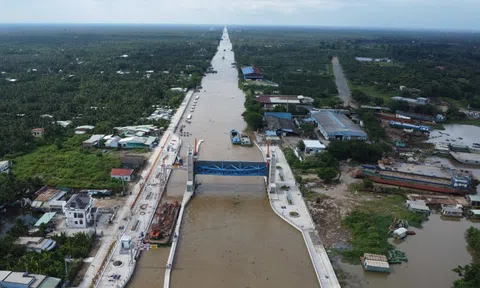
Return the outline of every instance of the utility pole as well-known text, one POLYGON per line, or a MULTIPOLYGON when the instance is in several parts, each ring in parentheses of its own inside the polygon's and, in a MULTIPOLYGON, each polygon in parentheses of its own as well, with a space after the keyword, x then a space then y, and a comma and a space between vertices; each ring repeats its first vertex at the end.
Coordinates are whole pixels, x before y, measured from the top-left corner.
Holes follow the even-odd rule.
POLYGON ((67 263, 72 261, 71 257, 69 256, 65 256, 64 260, 65 268, 65 280, 64 287, 67 287, 68 285, 69 280, 68 277, 68 268, 67 263))

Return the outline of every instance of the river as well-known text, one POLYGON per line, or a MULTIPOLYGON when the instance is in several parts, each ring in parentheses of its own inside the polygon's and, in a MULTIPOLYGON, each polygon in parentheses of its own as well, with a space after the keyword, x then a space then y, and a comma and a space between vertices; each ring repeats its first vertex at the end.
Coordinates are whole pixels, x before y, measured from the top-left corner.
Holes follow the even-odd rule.
MULTIPOLYGON (((233 177, 201 176, 196 179, 201 185, 196 189, 196 194, 188 205, 182 227, 172 274, 171 287, 207 287, 211 288, 238 287, 318 287, 319 285, 301 234, 275 214, 269 204, 262 177, 233 177)), ((255 148, 232 146, 228 132, 234 128, 241 131, 246 127, 241 115, 244 110, 244 94, 238 87, 238 70, 231 65, 235 60, 228 34, 224 34, 224 39, 220 43, 218 50, 212 61, 212 67, 219 73, 209 74, 203 78, 201 92, 197 93, 199 99, 194 112, 187 110, 186 114, 192 114, 192 123, 188 124, 183 122, 179 125, 185 125, 183 131, 191 133, 191 137, 182 137, 183 144, 181 154, 186 155, 188 144, 193 145, 195 137, 204 140, 200 150, 200 160, 226 160, 263 161, 261 153, 255 148)), ((128 287, 137 288, 158 287, 163 281, 164 269, 168 255, 168 247, 144 252, 140 258, 136 272, 128 287)), ((167 187, 165 198, 180 200, 185 188, 186 172, 177 170, 173 172, 167 187)))
MULTIPOLYGON (((362 287, 376 288, 430 287, 446 288, 452 286, 452 282, 459 277, 451 270, 459 265, 469 264, 472 258, 466 248, 467 243, 464 238, 465 230, 472 226, 480 229, 480 223, 470 221, 464 218, 460 219, 442 219, 439 214, 434 214, 423 225, 422 229, 409 228, 416 232, 416 236, 408 236, 405 241, 393 243, 400 250, 407 253, 408 263, 400 265, 392 265, 393 272, 388 275, 370 272, 364 272, 360 265, 341 264, 342 269, 347 272, 360 277, 362 281, 362 287)), ((471 146, 476 140, 480 134, 480 127, 469 125, 450 124, 445 126, 445 130, 435 130, 431 133, 428 142, 432 143, 439 142, 444 144, 453 143, 465 144, 471 146)), ((472 171, 475 176, 480 179, 480 166, 462 164, 451 158, 434 156, 425 159, 434 166, 441 166, 472 171)))
POLYGON ((460 219, 456 218, 445 220, 438 214, 432 214, 429 220, 424 223, 422 229, 418 229, 411 227, 408 229, 415 231, 416 235, 407 237, 404 241, 393 243, 398 249, 406 253, 409 261, 407 263, 391 265, 393 271, 389 274, 385 274, 372 272, 365 272, 361 265, 357 265, 341 264, 342 270, 362 278, 362 287, 377 288, 431 287, 442 288, 449 288, 458 277, 452 270, 459 265, 469 264, 472 258, 466 248, 466 242, 464 238, 465 230, 472 226, 480 229, 480 224, 471 222, 464 218, 460 219))

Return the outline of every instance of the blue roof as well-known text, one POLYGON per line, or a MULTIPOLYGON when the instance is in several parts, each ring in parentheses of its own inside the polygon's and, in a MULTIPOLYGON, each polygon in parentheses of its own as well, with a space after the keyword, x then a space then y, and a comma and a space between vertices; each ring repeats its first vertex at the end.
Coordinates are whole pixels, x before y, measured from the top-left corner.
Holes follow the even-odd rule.
POLYGON ((292 114, 287 112, 266 112, 265 111, 264 116, 272 116, 276 117, 280 119, 286 119, 291 120, 292 118, 292 114))
POLYGON ((277 135, 276 131, 267 130, 265 131, 266 135, 267 136, 277 136, 277 135))
POLYGON ((48 212, 50 213, 45 213, 35 224, 34 226, 36 227, 40 227, 41 224, 47 224, 55 217, 56 213, 57 212, 48 212))
POLYGON ((243 67, 241 68, 242 72, 244 75, 249 74, 253 74, 254 72, 254 70, 252 66, 246 66, 248 67, 243 67))

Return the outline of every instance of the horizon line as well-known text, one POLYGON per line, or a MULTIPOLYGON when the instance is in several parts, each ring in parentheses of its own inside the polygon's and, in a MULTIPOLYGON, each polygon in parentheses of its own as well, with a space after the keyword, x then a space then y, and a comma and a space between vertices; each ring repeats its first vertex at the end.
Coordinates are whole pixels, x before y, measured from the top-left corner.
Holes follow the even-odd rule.
POLYGON ((168 23, 148 22, 138 23, 106 22, 103 23, 99 22, 23 22, 0 22, 0 26, 13 25, 11 26, 20 25, 67 25, 74 26, 87 25, 110 26, 145 26, 149 25, 153 26, 157 25, 184 26, 219 26, 226 27, 224 26, 251 27, 272 27, 287 28, 291 27, 302 28, 316 28, 339 29, 348 29, 359 30, 363 29, 372 30, 380 30, 411 31, 451 32, 476 33, 480 32, 480 29, 466 29, 444 28, 424 28, 402 27, 389 27, 363 26, 331 26, 316 24, 254 24, 256 25, 248 24, 210 24, 206 23, 202 24, 182 23, 168 23))

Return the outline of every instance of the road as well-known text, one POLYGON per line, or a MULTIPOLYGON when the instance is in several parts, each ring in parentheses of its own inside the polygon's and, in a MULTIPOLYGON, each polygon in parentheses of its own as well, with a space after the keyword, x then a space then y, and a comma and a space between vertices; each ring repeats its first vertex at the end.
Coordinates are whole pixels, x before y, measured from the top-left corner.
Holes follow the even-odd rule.
POLYGON ((335 78, 335 81, 339 95, 339 98, 344 102, 344 106, 346 106, 353 105, 352 101, 353 101, 349 87, 342 68, 340 63, 338 57, 333 57, 332 62, 333 69, 335 78))

